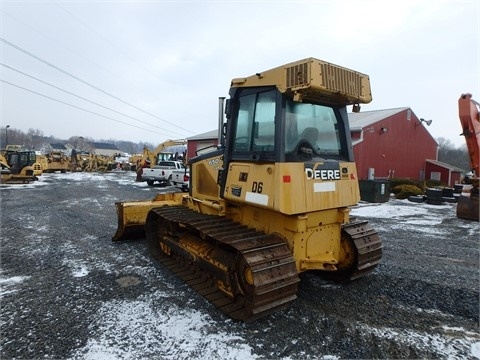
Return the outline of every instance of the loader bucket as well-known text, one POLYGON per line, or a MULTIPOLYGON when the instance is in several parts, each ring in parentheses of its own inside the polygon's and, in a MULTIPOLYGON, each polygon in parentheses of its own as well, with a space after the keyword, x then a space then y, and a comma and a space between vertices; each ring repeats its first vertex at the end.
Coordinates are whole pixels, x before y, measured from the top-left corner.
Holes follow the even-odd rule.
POLYGON ((111 241, 118 241, 130 239, 143 238, 145 237, 145 232, 144 228, 148 212, 152 209, 157 207, 173 205, 180 205, 185 197, 184 193, 167 193, 163 194, 158 194, 153 200, 145 201, 119 202, 115 203, 117 214, 118 225, 117 230, 111 241))

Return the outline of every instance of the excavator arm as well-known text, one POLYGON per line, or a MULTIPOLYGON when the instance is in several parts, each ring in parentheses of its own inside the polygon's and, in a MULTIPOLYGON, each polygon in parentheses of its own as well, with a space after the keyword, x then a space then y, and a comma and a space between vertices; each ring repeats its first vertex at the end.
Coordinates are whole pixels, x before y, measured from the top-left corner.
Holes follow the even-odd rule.
POLYGON ((473 176, 471 180, 471 184, 464 184, 462 195, 459 197, 457 205, 457 217, 464 219, 479 221, 479 200, 480 150, 480 121, 479 117, 480 111, 480 104, 472 99, 472 94, 466 93, 461 95, 458 101, 459 112, 459 116, 462 128, 462 134, 465 138, 467 146, 473 176))
POLYGON ((472 94, 466 93, 468 94, 462 94, 458 102, 459 110, 459 117, 463 131, 461 135, 465 136, 467 146, 472 170, 474 170, 477 178, 480 174, 479 166, 480 156, 480 122, 479 118, 480 104, 472 99, 472 94))
POLYGON ((166 148, 173 146, 181 146, 187 144, 187 140, 183 139, 177 140, 167 140, 158 145, 152 152, 148 147, 144 146, 143 155, 137 170, 141 168, 147 160, 150 162, 150 167, 156 166, 159 154, 166 148))

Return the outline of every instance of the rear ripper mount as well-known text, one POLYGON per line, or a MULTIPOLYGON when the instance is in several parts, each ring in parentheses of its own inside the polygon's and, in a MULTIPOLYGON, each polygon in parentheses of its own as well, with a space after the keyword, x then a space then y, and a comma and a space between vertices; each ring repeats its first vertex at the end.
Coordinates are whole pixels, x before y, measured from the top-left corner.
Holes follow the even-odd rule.
MULTIPOLYGON (((152 254, 165 266, 225 314, 235 320, 249 322, 279 310, 295 299, 298 288, 299 279, 294 260, 286 242, 279 234, 266 234, 238 223, 228 218, 198 213, 183 206, 165 206, 149 211, 146 222, 146 238, 152 254)), ((364 230, 365 222, 355 224, 347 224, 349 231, 341 233, 348 235, 355 248, 357 259, 355 266, 346 274, 342 274, 344 279, 360 277, 373 270, 377 263, 376 258, 381 256, 381 242, 376 232, 371 229, 364 230)))

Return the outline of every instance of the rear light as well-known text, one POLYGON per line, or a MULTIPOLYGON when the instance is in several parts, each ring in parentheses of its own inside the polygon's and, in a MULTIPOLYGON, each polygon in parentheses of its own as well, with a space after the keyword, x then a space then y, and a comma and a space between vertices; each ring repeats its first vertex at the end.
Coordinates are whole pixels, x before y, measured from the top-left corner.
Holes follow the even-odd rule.
POLYGON ((189 175, 185 174, 183 178, 184 182, 190 181, 189 180, 189 175))

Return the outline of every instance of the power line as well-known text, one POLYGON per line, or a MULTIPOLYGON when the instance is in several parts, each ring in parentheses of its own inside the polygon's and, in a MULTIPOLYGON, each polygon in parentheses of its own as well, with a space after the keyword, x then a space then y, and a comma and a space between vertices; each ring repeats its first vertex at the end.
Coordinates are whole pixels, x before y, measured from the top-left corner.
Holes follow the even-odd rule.
POLYGON ((44 84, 59 90, 88 102, 118 114, 132 119, 150 126, 152 126, 164 131, 176 134, 182 136, 184 135, 174 131, 167 130, 152 124, 146 122, 108 107, 80 96, 69 91, 47 82, 40 79, 36 77, 21 71, 10 66, 6 64, 0 62, 0 66, 1 65, 11 70, 33 79, 44 84))
POLYGON ((35 35, 39 35, 44 37, 49 41, 54 43, 59 46, 65 48, 80 58, 82 58, 96 66, 100 68, 102 71, 110 73, 112 75, 117 76, 109 69, 84 56, 85 55, 72 49, 63 43, 56 40, 47 35, 40 30, 31 26, 31 25, 24 22, 11 14, 0 8, 0 12, 11 18, 21 24, 35 33, 35 35))
MULTIPOLYGON (((55 5, 65 12, 69 15, 84 27, 86 28, 102 39, 109 44, 118 51, 125 57, 130 59, 130 61, 138 66, 138 62, 133 59, 130 55, 114 43, 108 39, 100 33, 94 28, 82 20, 70 11, 65 8, 64 6, 60 5, 58 1, 54 1, 55 5)), ((149 76, 154 77, 146 68, 142 66, 144 70, 148 73, 149 73, 149 76)))
POLYGON ((134 105, 129 103, 122 99, 101 89, 94 85, 80 78, 65 70, 64 70, 53 64, 18 46, 5 39, 0 36, 0 41, 33 58, 76 80, 98 91, 119 101, 140 111, 161 121, 165 122, 178 128, 193 134, 192 131, 181 127, 173 123, 161 118, 134 105))
POLYGON ((44 97, 53 101, 58 102, 85 112, 92 114, 120 123, 143 130, 144 130, 162 135, 164 135, 164 134, 147 129, 127 123, 117 119, 104 115, 88 110, 72 104, 53 98, 49 96, 21 86, 2 79, 0 79, 0 81, 7 84, 21 89, 28 92, 44 97))

